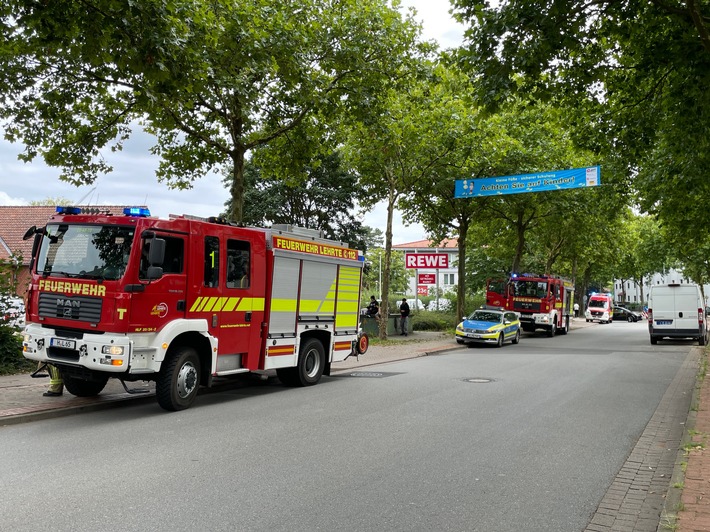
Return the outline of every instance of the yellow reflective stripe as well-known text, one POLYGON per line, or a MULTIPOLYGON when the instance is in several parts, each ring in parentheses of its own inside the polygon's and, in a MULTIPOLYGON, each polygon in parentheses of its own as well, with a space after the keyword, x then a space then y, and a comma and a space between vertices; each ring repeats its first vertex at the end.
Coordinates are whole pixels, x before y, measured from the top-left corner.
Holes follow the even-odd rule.
POLYGON ((272 299, 271 304, 271 310, 275 312, 296 312, 296 300, 292 299, 272 299))
MULTIPOLYGON (((189 312, 222 312, 245 311, 264 311, 265 307, 265 298, 259 298, 220 297, 198 297, 192 305, 189 312)), ((295 301, 293 301, 293 307, 295 310, 295 301)), ((289 301, 287 300, 279 300, 282 301, 289 301)))
POLYGON ((222 309, 222 311, 226 312, 230 312, 233 311, 237 304, 240 298, 236 297, 230 297, 222 309))
MULTIPOLYGON (((309 314, 318 312, 321 305, 321 301, 317 300, 300 300, 300 311, 303 313, 307 313, 309 314)), ((294 302, 294 311, 295 309, 295 300, 294 302)))

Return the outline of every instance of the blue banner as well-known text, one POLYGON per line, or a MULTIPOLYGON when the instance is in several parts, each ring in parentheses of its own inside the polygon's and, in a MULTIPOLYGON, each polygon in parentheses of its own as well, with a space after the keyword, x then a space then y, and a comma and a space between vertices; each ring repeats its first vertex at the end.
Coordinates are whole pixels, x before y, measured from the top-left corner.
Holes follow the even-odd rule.
POLYGON ((454 198, 478 197, 559 190, 600 186, 600 166, 538 173, 475 179, 456 180, 454 198))

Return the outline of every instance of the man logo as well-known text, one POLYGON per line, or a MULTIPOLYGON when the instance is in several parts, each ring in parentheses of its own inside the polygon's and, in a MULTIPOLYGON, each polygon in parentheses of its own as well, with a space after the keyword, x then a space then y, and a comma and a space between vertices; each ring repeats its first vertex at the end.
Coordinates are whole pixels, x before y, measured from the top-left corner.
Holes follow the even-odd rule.
POLYGON ((60 314, 60 309, 63 318, 73 318, 75 313, 77 317, 80 311, 81 303, 79 300, 66 299, 62 298, 57 298, 56 302, 58 314, 60 314))

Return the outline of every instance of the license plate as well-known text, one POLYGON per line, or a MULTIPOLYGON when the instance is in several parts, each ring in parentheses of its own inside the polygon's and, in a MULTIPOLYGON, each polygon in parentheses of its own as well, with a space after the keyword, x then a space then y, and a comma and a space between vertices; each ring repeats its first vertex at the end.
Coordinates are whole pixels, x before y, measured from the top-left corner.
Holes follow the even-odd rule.
POLYGON ((74 340, 68 340, 57 338, 51 338, 51 346, 67 349, 75 349, 76 343, 74 340))
POLYGON ((467 336, 470 338, 479 339, 481 338, 481 335, 477 334, 471 334, 470 332, 467 336))
POLYGON ((659 325, 670 325, 672 324, 672 320, 656 320, 656 324, 659 325))

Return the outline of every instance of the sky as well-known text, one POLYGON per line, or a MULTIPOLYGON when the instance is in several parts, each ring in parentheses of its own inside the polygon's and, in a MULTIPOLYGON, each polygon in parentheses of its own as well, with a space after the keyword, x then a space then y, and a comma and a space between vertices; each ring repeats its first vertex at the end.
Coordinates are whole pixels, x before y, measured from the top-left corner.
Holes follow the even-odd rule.
MULTIPOLYGON (((155 174, 159 158, 150 154, 149 149, 154 143, 152 136, 136 128, 120 153, 105 152, 104 157, 113 168, 113 172, 100 175, 92 185, 78 187, 58 180, 59 170, 46 166, 39 157, 31 163, 23 163, 17 157, 23 150, 23 145, 10 143, 0 136, 0 205, 24 205, 49 198, 65 198, 74 204, 103 205, 147 205, 153 215, 165 218, 170 214, 187 214, 204 217, 217 216, 222 212, 229 195, 219 175, 211 175, 194 182, 192 190, 173 190, 158 182, 155 174)), ((450 17, 448 0, 401 0, 402 9, 414 8, 417 12, 415 19, 423 24, 422 39, 438 41, 441 48, 457 47, 462 41, 463 28, 450 17)), ((393 221, 393 244, 401 244, 425 239, 426 235, 422 226, 416 223, 406 223, 400 212, 396 212, 393 221)), ((363 216, 364 225, 386 231, 386 205, 378 204, 373 210, 363 216)))

